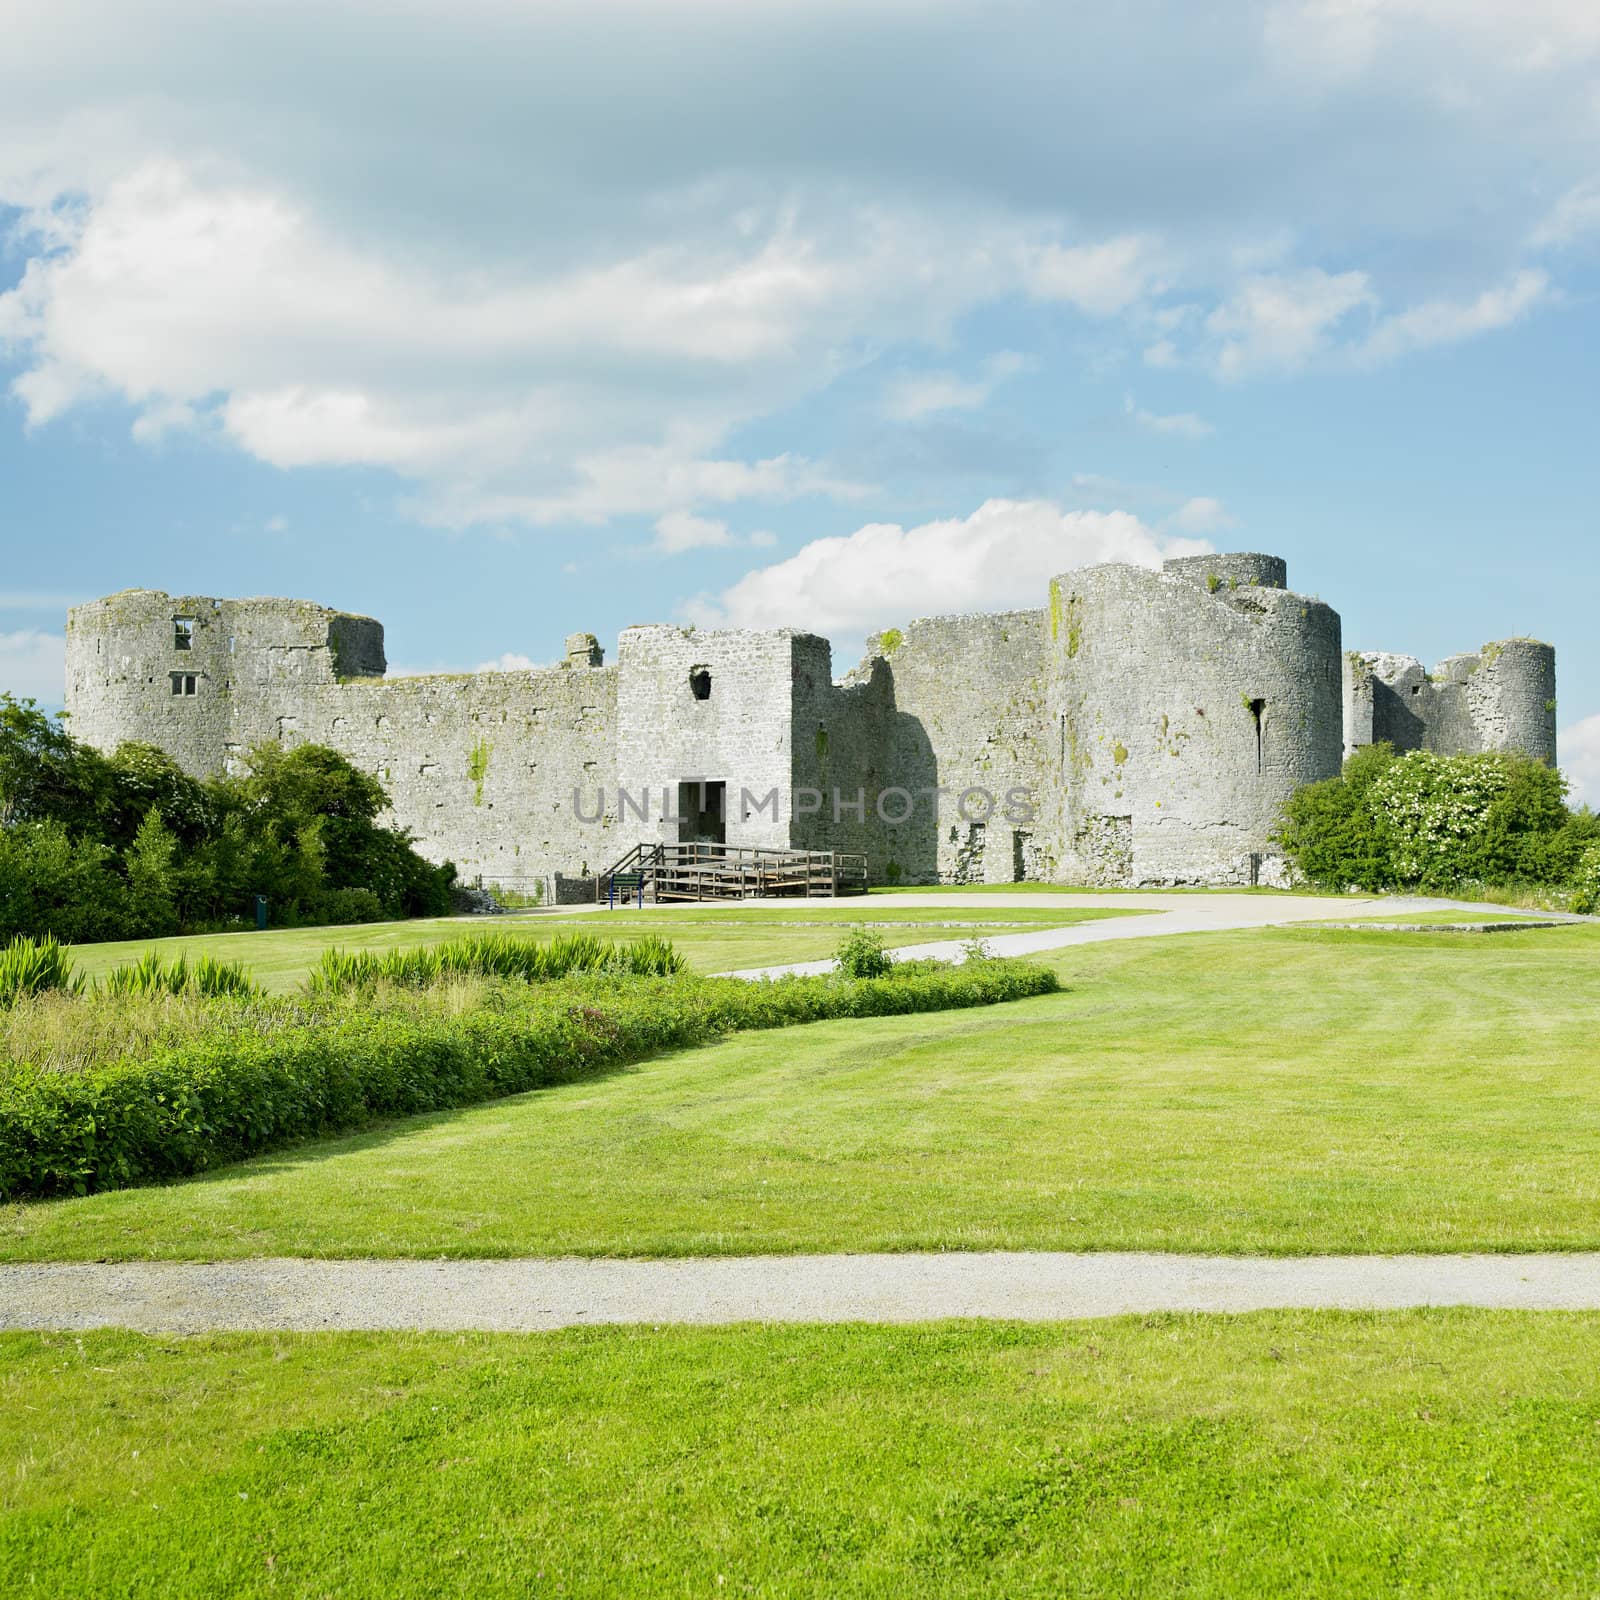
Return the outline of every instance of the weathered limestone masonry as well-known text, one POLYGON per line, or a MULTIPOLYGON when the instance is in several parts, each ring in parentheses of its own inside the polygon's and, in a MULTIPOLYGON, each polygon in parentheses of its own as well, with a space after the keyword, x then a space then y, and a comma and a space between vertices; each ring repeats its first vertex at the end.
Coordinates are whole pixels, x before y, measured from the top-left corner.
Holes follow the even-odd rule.
POLYGON ((1064 575, 1051 584, 1049 706, 1055 725, 1059 776, 1049 828, 1055 875, 1100 885, 1281 883, 1285 872, 1269 841, 1283 804, 1299 785, 1337 773, 1340 765, 1339 618, 1328 606, 1286 590, 1284 564, 1272 557, 1238 556, 1172 561, 1161 573, 1119 564, 1064 575))
POLYGON ((835 682, 829 642, 799 630, 709 632, 658 624, 624 629, 611 667, 592 633, 571 634, 561 663, 534 671, 388 678, 379 622, 301 601, 222 600, 136 589, 74 609, 68 617, 67 702, 75 734, 105 750, 132 738, 160 744, 196 774, 228 769, 259 739, 325 742, 382 779, 398 821, 433 860, 453 859, 466 878, 564 897, 592 892, 592 876, 641 840, 674 839, 864 851, 874 882, 980 882, 1032 879, 1130 885, 1277 883, 1285 875, 1272 841, 1282 804, 1299 784, 1337 773, 1342 753, 1376 739, 1444 752, 1517 749, 1554 761, 1554 654, 1548 646, 1514 638, 1446 661, 1429 676, 1411 657, 1343 653, 1338 616, 1322 602, 1290 592, 1280 559, 1246 552, 1172 560, 1161 572, 1117 564, 1063 573, 1040 610, 923 618, 872 636, 862 664, 835 682))
POLYGON ((271 599, 224 601, 136 589, 76 608, 68 618, 66 703, 75 735, 105 750, 132 738, 159 744, 196 775, 225 770, 258 740, 325 742, 380 779, 391 797, 393 819, 413 831, 425 856, 455 861, 463 876, 508 883, 601 870, 617 852, 614 816, 582 824, 571 802, 575 784, 613 794, 617 781, 617 671, 600 666, 591 635, 576 636, 562 666, 535 671, 386 678, 382 624, 305 602, 271 599))
POLYGON ((1387 740, 1398 750, 1426 749, 1442 754, 1516 749, 1552 764, 1556 758, 1556 701, 1554 649, 1532 639, 1515 638, 1485 645, 1479 652, 1448 657, 1428 673, 1414 657, 1380 652, 1350 652, 1342 662, 1346 754, 1363 745, 1387 740))

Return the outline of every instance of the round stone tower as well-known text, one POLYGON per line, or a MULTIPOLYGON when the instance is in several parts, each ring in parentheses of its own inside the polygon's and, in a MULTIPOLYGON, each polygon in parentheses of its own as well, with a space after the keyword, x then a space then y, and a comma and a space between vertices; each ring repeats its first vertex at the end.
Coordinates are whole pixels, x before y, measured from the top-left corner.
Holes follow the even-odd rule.
POLYGON ((1049 851, 1058 879, 1113 884, 1247 884, 1285 882, 1284 866, 1272 841, 1285 802, 1299 785, 1339 773, 1342 741, 1340 622, 1331 607, 1288 591, 1283 561, 1248 553, 1185 559, 1160 572, 1113 564, 1072 572, 1052 580, 1047 704, 1056 744, 1049 851))

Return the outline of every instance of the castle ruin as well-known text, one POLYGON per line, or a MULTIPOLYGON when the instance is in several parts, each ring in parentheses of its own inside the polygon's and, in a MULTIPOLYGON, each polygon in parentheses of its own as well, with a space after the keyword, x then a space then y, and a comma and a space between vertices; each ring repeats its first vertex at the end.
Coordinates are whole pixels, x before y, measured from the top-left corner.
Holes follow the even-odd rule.
POLYGON ((322 742, 379 778, 423 855, 455 862, 463 877, 560 897, 592 893, 592 876, 643 839, 863 852, 874 883, 1054 881, 1114 886, 1283 884, 1287 872, 1272 838, 1284 803, 1300 784, 1338 774, 1344 753, 1375 740, 1448 754, 1510 749, 1555 762, 1555 652, 1538 641, 1509 638, 1426 671, 1412 657, 1343 651, 1339 615, 1321 601, 1289 591, 1283 560, 1243 552, 1172 559, 1159 571, 1117 563, 1071 571, 1051 581, 1042 609, 923 618, 871 636, 863 662, 836 682, 829 641, 808 632, 627 627, 610 666, 593 634, 571 635, 560 664, 534 670, 387 678, 382 624, 304 601, 196 597, 133 589, 74 608, 68 618, 66 703, 75 735, 106 751, 129 739, 158 744, 196 776, 229 769, 258 740, 322 742))

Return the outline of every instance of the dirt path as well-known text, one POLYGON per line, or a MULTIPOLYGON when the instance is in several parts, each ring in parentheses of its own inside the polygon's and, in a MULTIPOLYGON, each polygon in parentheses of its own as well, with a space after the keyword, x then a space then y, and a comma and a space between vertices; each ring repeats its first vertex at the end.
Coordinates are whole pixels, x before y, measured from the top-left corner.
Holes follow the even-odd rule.
POLYGON ((154 1332, 229 1330, 456 1330, 529 1331, 614 1323, 905 1322, 959 1318, 1050 1320, 1158 1312, 1241 1312, 1273 1308, 1394 1309, 1444 1305, 1524 1309, 1600 1309, 1600 1254, 1261 1258, 1112 1253, 944 1253, 658 1260, 334 1261, 276 1259, 222 1263, 50 1264, 0 1267, 0 1329, 67 1330, 111 1326, 154 1332))
MULTIPOLYGON (((1116 908, 1145 914, 1014 933, 983 935, 985 945, 994 955, 1023 956, 1094 942, 1225 931, 1311 922, 1340 922, 1373 916, 1397 923, 1424 911, 1460 911, 1466 920, 1487 918, 1504 923, 1526 918, 1536 922, 1593 920, 1552 913, 1521 912, 1497 906, 1423 897, 1377 897, 1353 899, 1287 895, 1146 893, 1051 895, 1047 894, 965 895, 954 889, 947 894, 873 895, 868 908, 901 908, 985 910, 1000 916, 1005 905, 1055 908, 1116 908)), ((966 940, 949 939, 899 947, 894 952, 897 959, 963 960, 966 940)), ((790 974, 818 974, 832 969, 832 960, 820 960, 737 970, 729 975, 752 978, 790 974)))

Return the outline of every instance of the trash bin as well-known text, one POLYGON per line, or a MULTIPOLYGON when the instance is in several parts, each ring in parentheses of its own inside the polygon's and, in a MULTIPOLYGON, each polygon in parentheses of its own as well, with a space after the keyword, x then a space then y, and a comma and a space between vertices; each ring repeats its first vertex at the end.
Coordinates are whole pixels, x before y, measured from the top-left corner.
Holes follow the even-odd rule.
POLYGON ((266 930, 268 923, 268 901, 266 896, 258 894, 254 898, 256 930, 261 931, 266 930))

